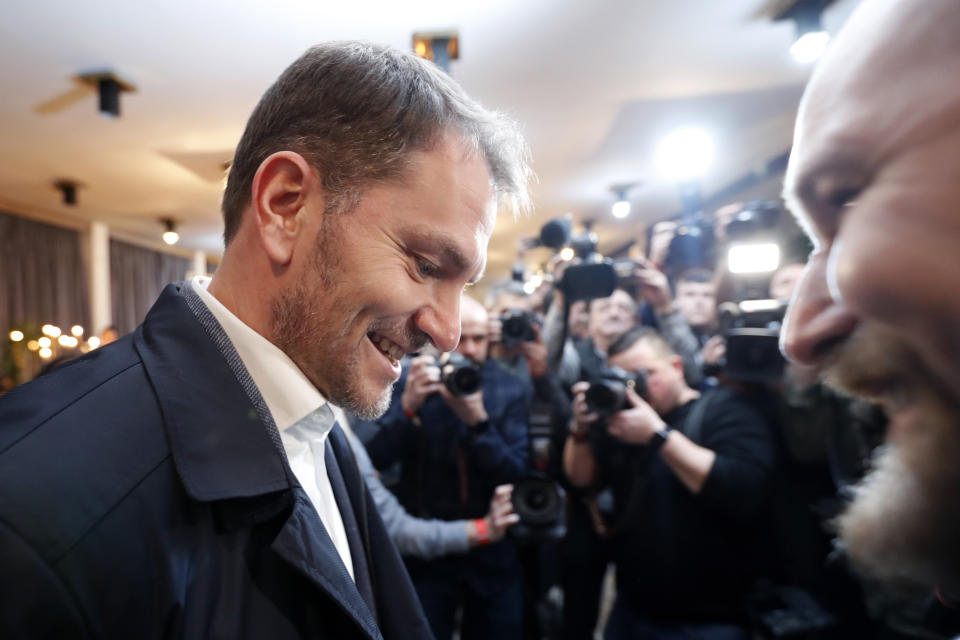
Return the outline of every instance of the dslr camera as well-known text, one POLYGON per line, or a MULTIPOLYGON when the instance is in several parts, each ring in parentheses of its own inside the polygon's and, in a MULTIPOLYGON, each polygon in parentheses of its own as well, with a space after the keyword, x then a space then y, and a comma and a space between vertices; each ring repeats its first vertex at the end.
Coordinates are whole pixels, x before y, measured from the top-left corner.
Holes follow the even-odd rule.
POLYGON ((642 370, 633 375, 618 367, 608 367, 595 378, 588 381, 590 385, 585 394, 585 398, 588 410, 603 419, 630 406, 626 393, 628 388, 632 388, 641 398, 647 398, 646 374, 642 370))
POLYGON ((482 370, 470 360, 461 354, 456 352, 444 353, 437 358, 436 365, 440 370, 440 380, 451 393, 457 396, 463 396, 470 395, 480 390, 483 385, 483 379, 482 370))
POLYGON ((505 347, 513 347, 525 342, 530 342, 536 340, 536 335, 534 327, 539 323, 535 315, 529 312, 517 309, 510 309, 500 316, 501 326, 501 344, 505 347))

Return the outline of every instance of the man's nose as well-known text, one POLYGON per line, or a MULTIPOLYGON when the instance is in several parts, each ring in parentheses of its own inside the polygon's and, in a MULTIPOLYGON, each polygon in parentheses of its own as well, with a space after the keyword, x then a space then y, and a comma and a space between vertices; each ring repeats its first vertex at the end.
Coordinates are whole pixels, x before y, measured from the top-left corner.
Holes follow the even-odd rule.
POLYGON ((438 297, 430 304, 425 306, 418 310, 414 317, 415 325, 429 336, 434 346, 441 352, 451 352, 457 347, 460 337, 460 294, 458 290, 455 296, 438 297))
POLYGON ((827 254, 822 253, 811 256, 788 309, 781 335, 781 350, 791 360, 799 364, 816 365, 835 346, 846 338, 856 327, 858 320, 856 316, 845 308, 842 302, 834 300, 830 292, 827 279, 827 254))

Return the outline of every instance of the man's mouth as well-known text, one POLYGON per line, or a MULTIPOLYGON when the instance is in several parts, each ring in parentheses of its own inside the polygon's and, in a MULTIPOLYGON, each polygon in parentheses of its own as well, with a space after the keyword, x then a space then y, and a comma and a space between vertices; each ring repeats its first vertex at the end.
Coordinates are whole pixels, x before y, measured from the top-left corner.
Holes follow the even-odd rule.
POLYGON ((373 344, 390 362, 394 367, 406 353, 403 347, 399 346, 394 342, 383 336, 374 332, 368 332, 367 337, 373 344))

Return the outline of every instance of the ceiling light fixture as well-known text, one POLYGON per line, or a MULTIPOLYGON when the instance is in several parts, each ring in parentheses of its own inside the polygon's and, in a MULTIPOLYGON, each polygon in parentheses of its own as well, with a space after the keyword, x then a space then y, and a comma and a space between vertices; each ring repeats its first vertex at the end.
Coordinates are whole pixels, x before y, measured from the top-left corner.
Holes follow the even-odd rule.
POLYGON ((164 226, 166 230, 162 233, 162 241, 168 245, 174 245, 179 241, 180 237, 179 233, 175 229, 175 223, 172 219, 166 218, 160 221, 164 226))
POLYGON ((77 77, 80 81, 92 87, 97 91, 99 98, 99 111, 104 117, 115 118, 120 117, 120 93, 135 92, 137 89, 135 85, 121 78, 111 71, 96 72, 81 74, 77 77))
POLYGON ((54 187, 61 192, 63 204, 67 206, 75 206, 77 203, 77 190, 82 185, 72 180, 66 179, 62 179, 54 182, 54 187))
POLYGON ((621 189, 616 191, 616 196, 617 200, 612 204, 612 215, 616 218, 621 219, 627 217, 630 213, 631 209, 631 205, 627 198, 625 190, 621 189))

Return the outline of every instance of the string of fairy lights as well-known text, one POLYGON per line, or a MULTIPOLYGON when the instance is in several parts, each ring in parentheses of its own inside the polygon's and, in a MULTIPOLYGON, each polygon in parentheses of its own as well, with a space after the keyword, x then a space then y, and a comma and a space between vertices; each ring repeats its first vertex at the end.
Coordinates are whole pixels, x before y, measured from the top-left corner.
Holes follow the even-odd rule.
POLYGON ((40 329, 40 335, 35 337, 28 337, 26 333, 19 329, 10 330, 9 340, 14 343, 25 343, 26 349, 45 361, 58 356, 63 353, 78 350, 83 354, 100 346, 100 338, 96 336, 91 336, 84 340, 85 329, 80 325, 73 325, 68 332, 53 324, 44 324, 40 329))

